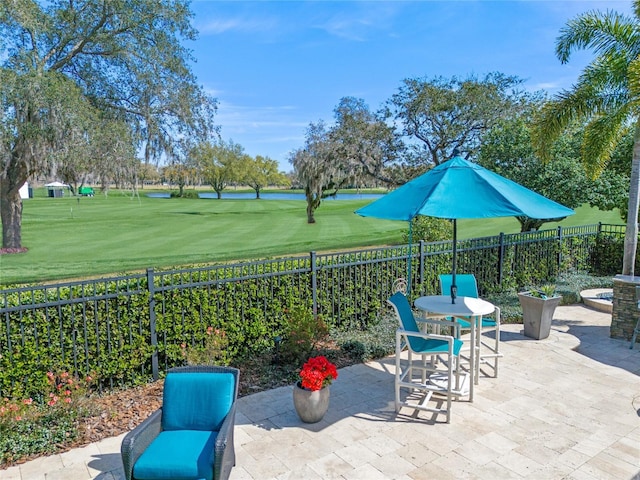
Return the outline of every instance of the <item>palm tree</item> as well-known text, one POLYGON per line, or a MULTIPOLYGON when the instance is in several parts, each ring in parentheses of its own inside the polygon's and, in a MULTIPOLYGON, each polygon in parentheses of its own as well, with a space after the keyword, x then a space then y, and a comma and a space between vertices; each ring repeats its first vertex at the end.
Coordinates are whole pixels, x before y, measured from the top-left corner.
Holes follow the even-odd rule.
POLYGON ((640 196, 640 0, 633 0, 633 17, 610 11, 604 13, 596 11, 587 12, 571 20, 562 28, 556 44, 556 54, 562 63, 567 63, 573 50, 592 49, 596 57, 584 70, 571 90, 561 92, 552 100, 546 104, 535 124, 533 139, 538 154, 545 160, 549 159, 552 144, 572 121, 582 121, 586 123, 582 147, 581 160, 588 174, 594 179, 604 170, 616 146, 629 129, 634 130, 634 144, 631 165, 631 175, 622 274, 633 276, 638 234, 638 215, 640 196))

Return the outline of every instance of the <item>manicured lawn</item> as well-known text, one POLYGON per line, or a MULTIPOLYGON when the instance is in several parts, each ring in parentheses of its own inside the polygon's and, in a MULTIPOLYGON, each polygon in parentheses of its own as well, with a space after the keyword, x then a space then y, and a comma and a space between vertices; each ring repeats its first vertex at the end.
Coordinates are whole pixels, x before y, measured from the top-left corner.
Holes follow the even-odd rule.
MULTIPOLYGON (((0 283, 4 284, 96 276, 142 269, 275 256, 305 254, 312 250, 321 251, 401 243, 408 224, 356 216, 353 211, 372 200, 325 201, 316 213, 317 224, 306 224, 305 201, 264 200, 167 199, 147 198, 145 190, 138 198, 112 191, 108 197, 98 195, 92 198, 50 198, 38 197, 24 201, 23 230, 23 245, 29 249, 26 254, 0 256, 0 283)), ((500 232, 511 233, 519 231, 519 225, 514 218, 481 220, 464 220, 459 222, 459 238, 496 235, 500 232)), ((580 225, 592 223, 622 223, 616 213, 581 209, 578 214, 563 221, 561 225, 580 225)))

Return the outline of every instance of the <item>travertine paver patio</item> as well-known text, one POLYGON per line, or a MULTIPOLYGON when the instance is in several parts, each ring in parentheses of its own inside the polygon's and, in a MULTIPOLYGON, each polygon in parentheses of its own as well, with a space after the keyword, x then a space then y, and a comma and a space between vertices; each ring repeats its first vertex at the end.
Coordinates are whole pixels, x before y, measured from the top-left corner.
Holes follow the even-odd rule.
MULTIPOLYGON (((576 305, 556 309, 551 336, 539 342, 522 336, 522 325, 505 325, 501 336, 504 354, 498 378, 481 377, 474 403, 461 402, 454 405, 451 424, 434 422, 429 413, 421 412, 416 418, 409 409, 396 414, 393 407, 393 377, 394 361, 392 357, 340 370, 339 379, 332 385, 330 410, 320 423, 308 426, 299 421, 293 408, 291 386, 240 398, 235 434, 237 464, 231 475, 232 480, 253 479, 476 479, 640 479, 640 347, 630 351, 628 342, 608 338, 610 315, 576 305)), ((0 480, 55 479, 123 479, 119 454, 120 436, 62 454, 36 460, 0 471, 0 480)))

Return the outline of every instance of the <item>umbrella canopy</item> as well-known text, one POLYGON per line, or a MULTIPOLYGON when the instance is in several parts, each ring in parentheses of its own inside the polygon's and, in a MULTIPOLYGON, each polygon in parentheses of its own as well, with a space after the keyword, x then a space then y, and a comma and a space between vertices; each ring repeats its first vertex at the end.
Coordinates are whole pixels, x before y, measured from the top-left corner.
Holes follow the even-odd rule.
POLYGON ((456 156, 355 212, 360 215, 392 220, 410 221, 418 215, 423 215, 454 220, 453 239, 453 282, 451 290, 452 301, 455 302, 455 287, 457 228, 456 219, 490 218, 516 216, 525 216, 537 219, 561 218, 574 214, 574 211, 526 188, 479 165, 456 156))

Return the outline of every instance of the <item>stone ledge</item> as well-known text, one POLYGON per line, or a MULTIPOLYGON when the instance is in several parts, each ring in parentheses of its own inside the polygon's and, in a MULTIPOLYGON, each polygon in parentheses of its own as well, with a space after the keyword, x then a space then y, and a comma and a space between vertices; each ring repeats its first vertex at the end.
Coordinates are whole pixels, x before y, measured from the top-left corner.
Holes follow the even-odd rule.
POLYGON ((591 289, 580 292, 580 294, 583 303, 587 306, 596 310, 611 314, 613 309, 613 302, 602 298, 599 298, 598 295, 605 293, 613 294, 613 288, 602 288, 600 289, 591 289))

